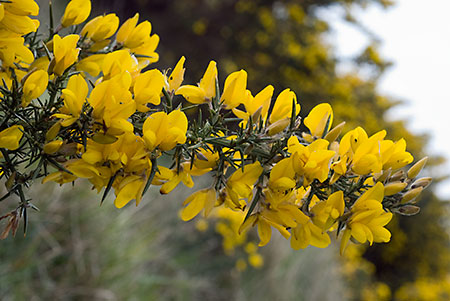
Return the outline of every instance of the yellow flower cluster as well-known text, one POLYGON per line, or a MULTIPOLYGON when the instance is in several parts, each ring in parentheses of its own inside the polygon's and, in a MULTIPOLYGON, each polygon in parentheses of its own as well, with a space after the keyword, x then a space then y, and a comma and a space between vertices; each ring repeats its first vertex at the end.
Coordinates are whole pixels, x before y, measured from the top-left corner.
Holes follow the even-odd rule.
MULTIPOLYGON (((427 160, 420 161, 406 173, 400 170, 414 160, 406 150, 406 141, 388 141, 384 130, 370 136, 360 127, 347 132, 339 139, 344 123, 333 126, 333 111, 328 103, 317 104, 302 122, 299 114, 301 108, 294 91, 287 88, 274 97, 275 88, 270 84, 254 96, 247 86, 247 72, 241 69, 226 76, 222 89, 216 62, 211 61, 198 85, 184 84, 185 58, 181 57, 171 72, 148 68, 160 58, 155 51, 160 38, 151 32, 151 23, 147 21, 138 24, 138 14, 122 23, 114 13, 96 17, 86 23, 79 33, 61 34, 68 27, 82 24, 89 17, 91 5, 89 0, 71 0, 61 19, 61 23, 50 35, 45 43, 25 42, 23 36, 37 30, 39 23, 28 16, 38 14, 38 7, 33 0, 0 3, 0 45, 1 75, 6 85, 1 91, 2 116, 4 120, 0 134, 0 149, 4 158, 1 176, 11 183, 11 192, 20 195, 22 211, 30 206, 23 196, 22 185, 44 176, 43 182, 54 181, 60 184, 72 182, 79 178, 87 179, 98 192, 104 190, 102 202, 110 190, 114 190, 116 207, 120 208, 134 200, 137 206, 150 185, 159 185, 161 194, 168 194, 182 182, 187 187, 194 187, 193 177, 210 173, 214 181, 209 187, 196 191, 184 201, 180 217, 187 222, 203 212, 205 217, 211 214, 229 223, 217 223, 217 231, 225 237, 224 248, 230 250, 246 241, 245 231, 256 225, 261 247, 270 241, 273 227, 286 238, 294 249, 303 249, 310 245, 322 248, 330 244, 330 231, 342 232, 341 253, 351 238, 359 243, 388 242, 391 234, 385 227, 392 217, 392 212, 409 215, 417 213, 419 208, 413 205, 416 197, 432 180, 425 178, 412 182, 427 160), (20 167, 22 162, 39 162, 35 170, 20 167), (169 166, 159 164, 170 156, 172 160, 169 166), (186 111, 194 112, 188 118, 186 111)), ((257 268, 263 263, 259 255, 248 245, 249 263, 257 268)))

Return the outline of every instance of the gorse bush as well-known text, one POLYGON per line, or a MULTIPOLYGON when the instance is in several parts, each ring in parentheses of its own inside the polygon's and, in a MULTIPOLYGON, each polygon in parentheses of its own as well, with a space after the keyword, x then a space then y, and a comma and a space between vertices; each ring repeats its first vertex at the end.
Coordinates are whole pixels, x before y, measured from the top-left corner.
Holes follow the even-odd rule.
MULTIPOLYGON (((330 233, 341 239, 341 254, 351 240, 358 243, 389 242, 392 234, 385 228, 393 214, 414 215, 420 211, 415 202, 418 195, 431 182, 431 178, 416 178, 428 159, 420 160, 406 171, 402 169, 414 161, 403 138, 397 141, 385 139, 387 132, 382 130, 370 136, 360 126, 343 134, 344 123, 333 126, 333 110, 328 103, 317 104, 303 120, 299 117, 301 106, 294 92, 287 88, 274 97, 274 87, 269 85, 254 95, 247 88, 247 71, 239 70, 228 75, 223 84, 219 79, 216 63, 211 60, 197 86, 183 83, 185 58, 181 57, 173 69, 163 70, 151 69, 151 64, 158 61, 158 35, 151 33, 151 22, 139 22, 139 13, 119 26, 119 18, 114 14, 99 16, 89 21, 79 30, 78 26, 89 17, 91 5, 90 0, 73 0, 67 6, 59 24, 54 26, 52 13, 48 36, 39 31, 39 22, 29 16, 37 16, 40 8, 33 0, 22 1, 0 1, 0 50, 2 85, 0 89, 1 123, 0 133, 1 173, 8 191, 0 201, 19 199, 16 209, 2 216, 7 222, 1 233, 2 239, 15 232, 22 218, 26 227, 28 209, 38 209, 26 195, 26 188, 41 177, 43 183, 53 181, 62 184, 74 182, 80 178, 88 180, 98 192, 102 192, 101 203, 113 190, 116 207, 121 208, 134 200, 137 206, 150 185, 159 185, 161 194, 168 194, 181 183, 190 188, 194 186, 193 177, 209 174, 212 180, 210 187, 193 192, 183 203, 181 218, 187 222, 203 212, 205 217, 211 214, 231 221, 234 226, 217 230, 229 241, 229 248, 252 227, 256 225, 261 247, 270 242, 273 227, 289 240, 292 248, 303 249, 310 245, 323 248, 331 244, 330 233)), ((253 265, 258 266, 257 252, 251 250, 253 265)))

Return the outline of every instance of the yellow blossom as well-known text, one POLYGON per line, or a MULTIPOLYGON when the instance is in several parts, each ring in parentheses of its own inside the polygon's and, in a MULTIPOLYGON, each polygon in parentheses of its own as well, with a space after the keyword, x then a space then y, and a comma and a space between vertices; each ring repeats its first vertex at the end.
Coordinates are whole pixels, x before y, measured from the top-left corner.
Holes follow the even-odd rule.
POLYGON ((157 69, 153 69, 140 74, 137 78, 133 88, 134 94, 134 99, 136 103, 137 110, 141 112, 146 112, 150 110, 147 106, 147 102, 156 105, 160 104, 160 96, 162 92, 164 85, 164 77, 162 73, 157 69))
POLYGON ((247 198, 247 199, 251 196, 254 183, 255 183, 263 171, 263 168, 260 163, 257 161, 253 163, 246 165, 242 168, 237 169, 227 180, 226 188, 227 194, 232 202, 233 203, 229 204, 236 208, 240 208, 244 205, 239 201, 243 198, 247 198))
POLYGON ((194 166, 191 167, 189 162, 185 162, 180 165, 178 171, 177 168, 171 170, 161 166, 158 167, 159 171, 155 174, 155 179, 152 183, 156 185, 161 184, 160 193, 163 194, 168 194, 181 182, 188 187, 191 188, 193 187, 194 183, 191 176, 199 176, 204 174, 210 171, 210 169, 199 169, 194 166))
POLYGON ((131 55, 129 51, 125 49, 121 49, 123 50, 118 50, 107 54, 102 61, 102 65, 101 69, 103 73, 103 80, 107 80, 117 75, 119 75, 125 72, 129 72, 131 76, 132 75, 137 74, 139 71, 138 63, 135 57, 131 55))
POLYGON ((99 84, 92 90, 89 98, 89 102, 93 108, 93 117, 101 123, 107 131, 106 133, 115 136, 123 134, 125 132, 132 132, 135 127, 127 120, 136 110, 136 105, 129 90, 131 85, 131 76, 128 72, 124 72, 116 76, 99 84))
POLYGON ((341 157, 347 155, 352 164, 352 171, 360 175, 381 172, 383 165, 381 154, 380 145, 386 134, 386 131, 380 131, 370 137, 367 134, 361 127, 359 127, 345 134, 340 142, 339 153, 341 157))
POLYGON ((327 103, 321 103, 313 108, 308 115, 304 120, 305 126, 310 130, 311 136, 303 135, 305 139, 311 141, 315 138, 322 138, 323 134, 328 132, 330 130, 333 120, 333 112, 331 106, 327 103))
POLYGON ((103 63, 104 57, 105 59, 106 54, 94 54, 82 59, 77 63, 76 68, 77 71, 83 71, 87 73, 93 77, 97 77, 99 74, 101 70, 103 63))
POLYGON ((25 107, 29 105, 32 100, 37 98, 41 96, 45 91, 47 87, 48 83, 48 73, 43 70, 37 70, 31 73, 26 79, 23 86, 22 106, 25 107))
POLYGON ((342 191, 337 191, 329 196, 327 200, 319 202, 312 207, 311 211, 313 214, 313 223, 321 228, 322 231, 326 231, 331 228, 338 218, 343 215, 345 207, 344 197, 342 191))
POLYGON ((30 8, 35 6, 34 5, 38 6, 34 1, 28 0, 22 0, 20 1, 15 1, 11 3, 5 3, 8 4, 16 5, 17 10, 14 12, 8 9, 4 10, 4 14, 2 19, 0 21, 0 28, 5 28, 13 33, 21 35, 25 35, 32 32, 36 32, 40 24, 38 20, 28 17, 29 13, 25 11, 21 12, 21 8, 25 8, 22 4, 34 3, 30 8))
POLYGON ((137 56, 137 58, 140 68, 144 68, 149 64, 157 62, 159 59, 159 54, 155 52, 156 49, 159 43, 160 37, 156 34, 152 34, 149 38, 145 39, 144 43, 140 46, 135 48, 132 48, 131 51, 133 53, 137 56))
POLYGON ((150 21, 145 21, 137 25, 139 15, 137 12, 134 17, 127 20, 120 28, 117 33, 116 40, 117 42, 122 44, 126 47, 131 49, 139 47, 143 45, 150 36, 151 31, 152 27, 150 21))
POLYGON ((336 152, 327 149, 329 142, 323 139, 318 139, 307 146, 300 144, 297 137, 293 136, 288 140, 288 148, 292 155, 292 160, 294 169, 299 176, 304 176, 303 186, 308 186, 314 179, 318 179, 321 183, 327 179, 331 161, 336 152))
POLYGON ((236 107, 245 99, 246 99, 247 73, 245 70, 241 70, 232 73, 226 78, 222 95, 221 96, 220 101, 224 104, 226 109, 232 109, 236 107))
POLYGON ((284 89, 278 96, 275 102, 274 106, 270 115, 269 122, 272 124, 280 120, 288 118, 290 120, 292 113, 293 101, 295 104, 295 108, 296 116, 300 111, 300 106, 297 102, 297 98, 294 92, 289 89, 284 89))
POLYGON ((78 75, 71 76, 69 80, 66 88, 62 90, 62 97, 64 100, 64 106, 60 109, 60 113, 52 115, 58 118, 64 119, 60 124, 65 127, 72 125, 79 118, 82 108, 86 101, 86 98, 88 94, 88 86, 85 80, 81 74, 76 74, 78 75))
POLYGON ((77 61, 78 56, 80 49, 76 47, 79 39, 79 35, 70 34, 63 38, 56 34, 53 38, 53 48, 54 58, 50 64, 49 70, 59 76, 63 74, 65 70, 77 61))
POLYGON ((118 185, 116 184, 115 192, 116 196, 114 203, 117 208, 122 208, 132 200, 135 199, 136 201, 136 205, 138 205, 142 197, 142 193, 146 183, 145 178, 137 175, 133 175, 125 177, 118 185))
POLYGON ((71 0, 66 7, 63 15, 61 21, 61 26, 66 27, 73 25, 77 25, 85 21, 89 16, 91 9, 91 0, 71 0))
POLYGON ((400 140, 394 143, 393 141, 389 140, 385 140, 381 141, 380 145, 382 161, 383 165, 383 169, 386 170, 390 168, 394 170, 401 168, 405 166, 413 161, 413 156, 408 152, 406 152, 406 142, 404 139, 400 139, 400 140))
POLYGON ((192 219, 200 213, 204 208, 204 216, 207 217, 213 208, 215 204, 216 200, 216 192, 212 187, 207 189, 203 189, 196 192, 192 194, 183 202, 183 206, 185 206, 181 212, 181 219, 184 221, 188 221, 192 219))
POLYGON ((259 117, 262 119, 263 123, 266 121, 270 104, 274 89, 272 85, 268 85, 255 96, 253 97, 249 90, 247 99, 243 102, 246 112, 241 111, 237 108, 233 108, 233 112, 238 118, 242 118, 244 121, 244 126, 248 120, 251 116, 254 123, 259 123, 259 117))
POLYGON ((168 114, 164 112, 158 112, 151 115, 147 118, 143 125, 143 137, 149 150, 153 150, 157 147, 162 150, 166 151, 172 149, 179 143, 184 143, 186 140, 186 133, 188 125, 188 122, 185 114, 179 110, 175 110, 168 114))
POLYGON ((23 61, 27 63, 32 63, 34 59, 33 53, 24 45, 24 38, 17 34, 4 29, 0 29, 0 59, 4 67, 12 66, 16 60, 23 61))
POLYGON ((61 147, 63 145, 63 141, 59 140, 55 140, 50 142, 49 142, 44 145, 43 150, 46 154, 53 154, 57 152, 61 147))
POLYGON ((216 96, 217 67, 215 61, 211 61, 208 66, 198 86, 188 85, 183 85, 176 91, 176 95, 182 95, 185 99, 191 103, 198 104, 203 103, 209 101, 216 96))
POLYGON ((341 254, 342 254, 351 236, 359 242, 364 244, 367 240, 371 244, 374 242, 387 242, 390 240, 391 234, 384 226, 392 219, 392 213, 388 212, 385 212, 381 203, 384 196, 384 187, 379 181, 376 185, 369 189, 363 194, 358 199, 351 208, 351 216, 347 222, 347 227, 344 232, 341 242, 341 254))
POLYGON ((19 143, 23 135, 24 128, 20 125, 14 125, 0 132, 0 148, 5 148, 11 150, 15 150, 19 147, 19 143))
POLYGON ((119 25, 119 18, 113 13, 106 15, 97 17, 89 21, 83 28, 80 34, 81 36, 85 36, 92 41, 97 42, 105 40, 112 36, 116 31, 119 25))
POLYGON ((298 223, 297 227, 292 229, 291 242, 291 247, 295 250, 303 249, 310 245, 320 248, 324 248, 328 246, 331 242, 329 235, 325 232, 322 231, 322 229, 315 225, 309 217, 303 214, 300 210, 299 213, 304 215, 304 220, 298 223))
POLYGON ((183 81, 184 77, 185 70, 184 66, 185 58, 186 57, 182 56, 174 68, 169 76, 166 75, 166 81, 167 79, 166 88, 168 92, 179 90, 178 89, 183 81))

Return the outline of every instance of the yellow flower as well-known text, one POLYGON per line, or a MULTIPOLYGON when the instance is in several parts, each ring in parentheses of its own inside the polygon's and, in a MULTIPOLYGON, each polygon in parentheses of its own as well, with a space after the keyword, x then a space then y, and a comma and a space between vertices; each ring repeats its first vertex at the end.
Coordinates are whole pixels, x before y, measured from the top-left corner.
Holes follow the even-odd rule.
POLYGON ((327 179, 331 160, 334 156, 335 152, 327 149, 329 142, 323 139, 318 139, 307 146, 301 145, 296 136, 292 136, 288 141, 288 148, 292 155, 292 160, 294 169, 299 176, 304 176, 303 186, 308 186, 314 179, 318 179, 321 183, 327 179))
POLYGON ((298 226, 292 229, 291 242, 291 247, 295 250, 303 249, 311 245, 320 248, 324 248, 328 246, 331 242, 329 235, 320 228, 313 223, 310 217, 304 215, 304 213, 299 210, 300 214, 303 215, 303 219, 300 221, 298 221, 298 226))
POLYGON ((117 75, 119 75, 127 71, 132 75, 139 72, 137 60, 132 56, 128 50, 122 49, 106 54, 103 60, 101 69, 103 73, 103 80, 107 80, 117 75))
POLYGON ((32 100, 37 98, 41 96, 45 91, 47 87, 48 83, 48 72, 41 70, 37 70, 31 73, 26 79, 23 86, 22 106, 25 107, 29 105, 32 100))
POLYGON ((380 131, 370 137, 367 134, 361 127, 359 127, 345 134, 340 142, 339 153, 342 158, 346 154, 352 163, 352 171, 360 175, 381 172, 383 165, 380 148, 380 145, 386 134, 386 131, 380 131))
POLYGON ((295 172, 293 168, 292 159, 290 158, 285 158, 278 162, 271 170, 270 175, 268 186, 272 191, 281 193, 285 194, 286 191, 293 189, 296 185, 295 176, 295 172))
POLYGON ((393 141, 389 140, 385 140, 381 141, 381 154, 383 166, 383 170, 386 170, 390 168, 394 170, 401 168, 405 166, 413 161, 413 156, 408 152, 406 152, 406 142, 403 138, 398 141, 394 143, 393 141))
POLYGON ((126 47, 131 49, 139 47, 143 45, 150 37, 152 27, 150 21, 145 21, 137 25, 139 15, 137 12, 134 17, 127 20, 120 28, 117 33, 116 40, 117 42, 122 44, 126 47))
POLYGON ((128 72, 124 72, 116 76, 99 84, 92 90, 89 98, 89 102, 93 108, 93 116, 99 123, 105 125, 102 127, 107 129, 106 134, 115 136, 120 135, 126 132, 132 132, 135 127, 127 120, 136 110, 136 105, 129 90, 131 85, 131 76, 128 72))
POLYGON ((80 34, 81 36, 85 36, 89 39, 95 42, 99 42, 107 39, 113 35, 116 31, 119 25, 119 18, 113 13, 103 16, 99 16, 89 21, 83 28, 80 34))
POLYGON ((55 140, 50 142, 49 142, 44 145, 43 150, 46 154, 53 154, 57 152, 61 147, 63 145, 63 141, 59 140, 55 140))
POLYGON ((200 213, 204 208, 204 216, 207 217, 213 208, 215 204, 216 200, 216 191, 212 187, 207 189, 203 189, 196 192, 192 194, 183 202, 183 206, 185 206, 181 212, 181 219, 184 221, 188 221, 192 219, 200 213))
POLYGON ((297 116, 300 111, 300 106, 297 102, 297 98, 294 92, 289 89, 284 89, 278 96, 276 100, 272 111, 270 116, 269 121, 272 124, 278 121, 285 119, 290 119, 292 114, 292 110, 293 102, 295 102, 295 111, 297 116))
POLYGON ((333 112, 331 106, 327 103, 323 103, 316 106, 312 109, 308 115, 304 120, 304 124, 310 131, 311 135, 303 135, 304 138, 311 142, 315 138, 322 138, 324 132, 328 132, 330 130, 333 120, 333 112))
POLYGON ((62 90, 62 97, 64 100, 64 107, 61 108, 59 113, 52 115, 58 118, 65 119, 60 124, 65 127, 72 125, 79 117, 83 106, 86 101, 86 98, 89 90, 87 84, 85 80, 81 74, 76 74, 78 75, 71 76, 69 80, 66 88, 62 90))
POLYGON ((19 143, 23 135, 24 128, 20 125, 14 125, 0 132, 0 148, 5 148, 11 150, 15 150, 19 147, 19 143))
POLYGON ((19 15, 22 16, 29 16, 27 15, 37 16, 39 12, 39 7, 37 3, 33 0, 24 0, 16 1, 18 0, 13 0, 2 4, 4 7, 5 11, 7 11, 13 14, 19 15))
POLYGON ((34 59, 33 53, 24 45, 24 39, 19 35, 4 29, 0 29, 0 59, 2 62, 3 67, 13 66, 17 59, 19 61, 23 61, 26 63, 32 63, 34 59))
POLYGON ((162 92, 164 85, 164 77, 162 73, 157 69, 153 69, 140 74, 137 78, 133 88, 134 94, 134 99, 137 106, 137 110, 141 112, 146 112, 150 110, 147 106, 147 102, 156 105, 160 105, 160 96, 162 92))
POLYGON ((147 38, 141 46, 131 49, 132 52, 137 56, 139 56, 137 58, 140 68, 144 68, 149 64, 157 62, 159 59, 159 54, 155 52, 156 49, 159 43, 160 37, 156 34, 154 34, 147 38))
POLYGON ((369 189, 363 194, 358 199, 353 205, 351 209, 351 216, 347 222, 347 227, 344 232, 341 242, 341 254, 343 253, 348 242, 351 236, 352 237, 362 244, 369 240, 370 246, 374 242, 387 242, 390 240, 391 234, 384 226, 392 219, 392 213, 384 211, 381 201, 382 202, 384 195, 384 186, 379 181, 376 185, 369 189))
POLYGON ((211 61, 208 66, 198 86, 188 85, 183 85, 176 91, 176 95, 182 95, 188 102, 196 104, 200 104, 209 101, 216 96, 217 67, 215 61, 211 61))
POLYGON ((91 9, 91 0, 71 0, 66 7, 63 15, 61 21, 62 27, 67 27, 73 25, 77 25, 85 21, 89 16, 91 9))
POLYGON ((245 107, 246 113, 236 108, 233 108, 233 112, 238 118, 242 118, 244 121, 244 126, 248 120, 251 115, 253 123, 259 123, 259 118, 260 116, 264 124, 265 120, 266 121, 270 104, 274 89, 272 85, 268 85, 255 96, 253 97, 248 90, 248 96, 243 103, 245 107))
POLYGON ((80 49, 76 47, 79 39, 78 35, 71 34, 63 38, 56 34, 53 39, 53 48, 54 58, 51 63, 49 68, 52 72, 59 76, 61 76, 67 68, 68 68, 77 61, 80 49))
POLYGON ((169 76, 166 75, 166 81, 167 79, 166 88, 168 92, 179 90, 178 89, 183 81, 184 77, 185 70, 184 66, 185 58, 183 55, 178 62, 169 76))
POLYGON ((186 134, 188 123, 186 116, 181 110, 175 110, 168 114, 164 112, 158 112, 151 115, 146 119, 143 125, 143 138, 149 150, 153 150, 157 147, 161 150, 166 151, 174 148, 178 143, 183 144, 186 140, 186 134))
POLYGON ((191 188, 193 187, 194 183, 191 176, 199 176, 204 174, 210 171, 212 169, 199 169, 194 166, 190 167, 190 162, 184 162, 180 164, 179 170, 175 168, 171 170, 165 167, 159 166, 159 172, 156 173, 155 178, 154 184, 157 185, 163 184, 160 190, 160 194, 168 194, 181 182, 188 187, 191 188))
POLYGON ((35 2, 31 0, 22 0, 20 1, 14 1, 10 3, 5 3, 3 4, 5 8, 4 12, 3 17, 0 21, 0 28, 4 28, 16 34, 22 35, 22 36, 37 30, 40 24, 39 20, 32 19, 27 16, 32 15, 38 15, 39 8, 35 2), (27 9, 27 4, 29 6, 27 9))
POLYGON ((224 104, 226 109, 232 109, 238 106, 246 97, 247 93, 246 89, 247 83, 247 73, 245 70, 241 70, 232 73, 226 78, 224 86, 223 93, 221 96, 220 101, 224 104))
POLYGON ((337 191, 329 196, 326 201, 319 202, 312 207, 311 211, 313 214, 312 222, 316 225, 324 232, 331 228, 335 223, 338 218, 344 214, 345 204, 343 196, 343 191, 337 191))
POLYGON ((77 63, 76 68, 77 71, 83 71, 87 73, 93 77, 97 77, 100 73, 104 58, 105 58, 106 54, 94 54, 82 59, 77 63))
POLYGON ((238 169, 228 178, 226 186, 226 191, 231 201, 230 205, 236 208, 242 208, 245 204, 241 203, 240 199, 244 198, 248 199, 251 196, 254 183, 255 183, 263 171, 263 168, 260 163, 257 161, 253 163, 245 165, 243 168, 238 169))
POLYGON ((47 56, 45 56, 35 59, 29 67, 28 70, 41 70, 48 71, 49 64, 50 62, 47 56))
POLYGON ((196 159, 194 160, 194 164, 197 168, 202 169, 213 168, 216 166, 220 156, 219 153, 208 149, 200 149, 200 151, 198 151, 196 155, 197 155, 196 159))
POLYGON ((119 184, 115 184, 115 190, 116 198, 114 203, 117 208, 122 208, 132 200, 135 199, 138 206, 142 198, 142 193, 144 189, 146 183, 145 178, 137 175, 132 175, 125 177, 121 180, 119 184))

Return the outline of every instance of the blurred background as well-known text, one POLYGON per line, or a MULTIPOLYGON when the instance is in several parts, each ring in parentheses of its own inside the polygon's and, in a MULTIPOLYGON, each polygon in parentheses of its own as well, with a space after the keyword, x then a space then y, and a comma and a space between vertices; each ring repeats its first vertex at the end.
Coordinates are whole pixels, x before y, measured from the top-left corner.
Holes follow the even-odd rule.
MULTIPOLYGON (((335 125, 345 119, 347 131, 360 124, 371 134, 383 128, 387 130, 389 139, 405 138, 410 151, 417 160, 426 155, 431 156, 425 175, 434 176, 433 186, 424 192, 420 199, 421 213, 413 217, 397 217, 388 225, 393 235, 390 244, 378 244, 371 247, 354 245, 341 257, 336 245, 325 249, 292 250, 283 238, 277 236, 266 246, 256 252, 254 244, 245 242, 229 234, 236 223, 232 217, 225 219, 219 215, 215 221, 196 220, 186 223, 178 218, 181 201, 192 192, 182 187, 169 196, 160 196, 157 189, 150 190, 138 208, 132 205, 120 210, 114 208, 111 200, 99 206, 100 197, 86 185, 63 188, 50 184, 34 188, 30 195, 42 211, 31 215, 27 237, 10 237, 0 243, 0 300, 74 299, 82 300, 449 300, 450 296, 449 183, 444 181, 449 169, 445 159, 448 142, 448 123, 443 112, 449 93, 444 90, 449 63, 448 50, 449 24, 444 20, 445 1, 413 1, 365 0, 289 0, 281 1, 259 0, 94 0, 92 16, 113 12, 119 15, 121 23, 139 11, 141 21, 147 19, 161 39, 158 49, 160 61, 151 67, 166 69, 173 66, 182 55, 186 56, 186 82, 197 83, 211 58, 218 62, 220 82, 228 73, 244 68, 249 74, 249 87, 254 93, 271 83, 278 93, 288 86, 297 93, 304 115, 319 102, 331 102, 336 116, 335 125)), ((59 18, 67 1, 54 0, 55 19, 59 18)), ((48 20, 48 1, 40 0, 42 20, 48 20)), ((0 203, 0 212, 7 211, 7 204, 0 203)), ((257 241, 255 233, 250 233, 249 241, 257 241)), ((196 188, 206 185, 208 179, 203 179, 196 188)))

